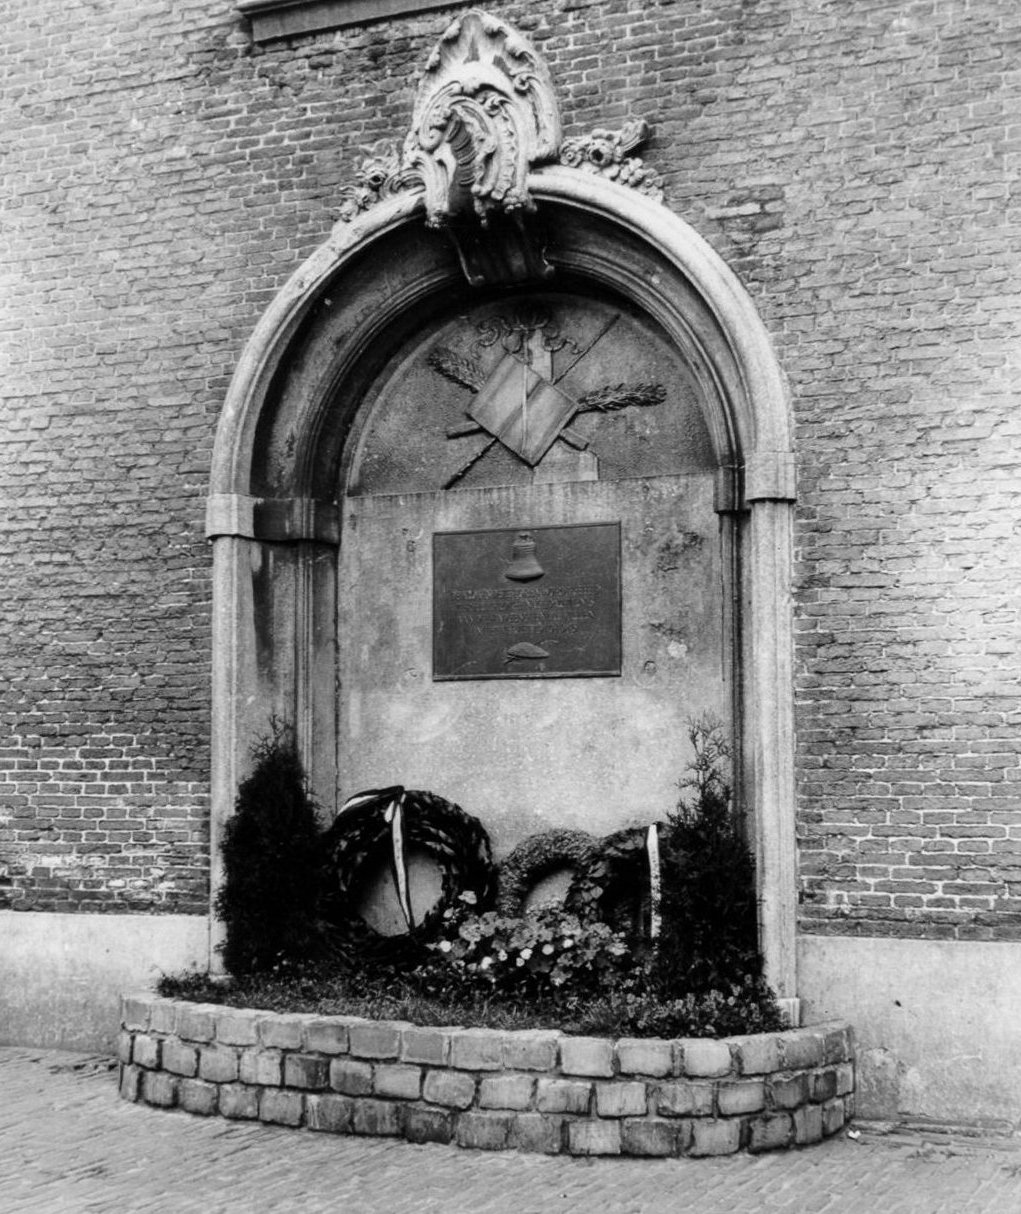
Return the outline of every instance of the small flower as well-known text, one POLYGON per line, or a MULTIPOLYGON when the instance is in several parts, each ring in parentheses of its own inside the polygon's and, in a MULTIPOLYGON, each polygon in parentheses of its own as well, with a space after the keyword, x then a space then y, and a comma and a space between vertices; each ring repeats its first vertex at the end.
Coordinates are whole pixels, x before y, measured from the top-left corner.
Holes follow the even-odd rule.
POLYGON ((526 961, 531 958, 533 951, 531 947, 527 947, 521 950, 520 961, 526 961))
POLYGON ((525 962, 524 958, 520 956, 516 959, 516 967, 520 967, 524 966, 525 962))
POLYGON ((507 960, 508 956, 507 952, 501 949, 498 954, 498 960, 502 962, 507 960))
POLYGON ((441 952, 446 953, 450 951, 452 947, 452 943, 448 940, 443 940, 439 942, 438 948, 441 952))
POLYGON ((468 905, 472 905, 473 906, 477 904, 477 897, 473 890, 465 890, 459 896, 460 900, 468 905))
POLYGON ((554 951, 554 947, 551 943, 547 943, 543 945, 542 951, 544 955, 551 955, 554 951))
POLYGON ((565 949, 573 947, 574 943, 575 943, 572 937, 566 937, 562 939, 562 944, 565 949))
POLYGON ((480 969, 484 971, 490 967, 493 962, 493 957, 486 955, 488 956, 483 957, 480 963, 480 969))

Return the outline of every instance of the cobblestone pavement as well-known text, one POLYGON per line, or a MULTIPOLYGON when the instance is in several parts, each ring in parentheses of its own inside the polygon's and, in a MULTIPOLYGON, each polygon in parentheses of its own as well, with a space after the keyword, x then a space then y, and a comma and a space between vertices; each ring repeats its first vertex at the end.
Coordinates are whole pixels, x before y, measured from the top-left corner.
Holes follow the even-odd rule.
POLYGON ((185 1214, 339 1211, 348 1214, 668 1214, 672 1211, 725 1214, 765 1211, 841 1214, 1021 1214, 1021 1152, 1013 1139, 995 1143, 904 1134, 881 1135, 866 1129, 855 1140, 845 1135, 802 1151, 698 1160, 583 1159, 466 1151, 450 1147, 332 1136, 153 1109, 120 1101, 110 1058, 0 1046, 0 1210, 5 1214, 134 1214, 145 1211, 185 1214))

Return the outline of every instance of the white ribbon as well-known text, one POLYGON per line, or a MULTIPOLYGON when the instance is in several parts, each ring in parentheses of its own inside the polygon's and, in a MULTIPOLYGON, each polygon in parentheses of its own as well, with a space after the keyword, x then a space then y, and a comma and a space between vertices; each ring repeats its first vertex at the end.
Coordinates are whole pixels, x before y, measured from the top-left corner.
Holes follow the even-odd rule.
POLYGON ((654 824, 648 828, 646 846, 649 865, 650 893, 650 925, 649 932, 650 938, 654 940, 658 938, 661 928, 661 871, 658 826, 654 824))

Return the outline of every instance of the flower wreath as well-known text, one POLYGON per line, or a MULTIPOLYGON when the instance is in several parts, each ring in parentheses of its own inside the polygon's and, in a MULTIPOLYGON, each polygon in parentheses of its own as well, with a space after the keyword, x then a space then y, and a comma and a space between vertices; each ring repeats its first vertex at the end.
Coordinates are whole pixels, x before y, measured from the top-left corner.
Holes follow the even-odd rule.
POLYGON ((527 895, 544 877, 561 868, 572 868, 577 873, 591 863, 597 852, 597 840, 587 832, 564 829, 555 829, 530 836, 517 846, 499 865, 497 901, 496 908, 501 915, 516 917, 521 915, 527 895))
POLYGON ((358 793, 347 801, 324 836, 326 892, 322 909, 323 917, 335 927, 348 946, 343 952, 394 960, 435 936, 446 911, 465 895, 473 896, 481 910, 493 899, 495 875, 488 835, 479 821, 456 805, 432 793, 395 787, 358 793), (358 912, 364 878, 387 856, 408 930, 391 937, 373 929, 358 912), (442 878, 440 898, 420 922, 415 923, 409 899, 406 848, 419 847, 436 860, 442 878))
POLYGON ((593 858, 577 872, 565 899, 565 909, 574 912, 582 921, 598 920, 625 934, 635 951, 641 951, 659 936, 660 924, 659 827, 654 826, 629 828, 610 834, 598 842, 593 858))

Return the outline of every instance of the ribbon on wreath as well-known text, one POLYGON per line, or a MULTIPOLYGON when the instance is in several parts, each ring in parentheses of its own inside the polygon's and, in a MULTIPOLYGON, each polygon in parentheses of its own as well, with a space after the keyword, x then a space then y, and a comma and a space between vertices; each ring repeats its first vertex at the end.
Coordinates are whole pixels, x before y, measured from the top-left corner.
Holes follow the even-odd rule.
POLYGON ((347 811, 373 802, 386 803, 382 819, 390 826, 391 848, 390 860, 391 872, 400 908, 409 932, 414 929, 414 917, 410 897, 409 880, 404 837, 405 790, 402 785, 380 790, 371 790, 354 795, 340 809, 338 817, 347 811))

